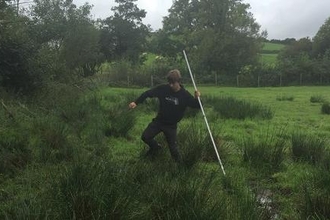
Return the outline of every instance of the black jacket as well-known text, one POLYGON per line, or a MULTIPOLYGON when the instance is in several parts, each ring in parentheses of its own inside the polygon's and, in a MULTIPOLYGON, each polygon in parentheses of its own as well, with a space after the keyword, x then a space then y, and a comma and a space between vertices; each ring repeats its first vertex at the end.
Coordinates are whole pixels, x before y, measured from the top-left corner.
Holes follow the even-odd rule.
POLYGON ((168 84, 164 84, 156 87, 145 92, 141 94, 140 98, 137 98, 135 102, 137 105, 141 103, 147 98, 158 98, 159 102, 159 108, 158 113, 155 119, 165 124, 172 125, 177 123, 183 118, 186 107, 201 108, 199 104, 198 99, 194 98, 181 84, 181 88, 178 92, 174 92, 168 84))

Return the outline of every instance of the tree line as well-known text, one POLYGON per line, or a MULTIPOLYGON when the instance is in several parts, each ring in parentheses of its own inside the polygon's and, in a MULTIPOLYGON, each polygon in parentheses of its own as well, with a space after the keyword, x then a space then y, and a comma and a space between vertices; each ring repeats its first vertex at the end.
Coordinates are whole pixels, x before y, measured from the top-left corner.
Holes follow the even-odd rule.
POLYGON ((78 8, 71 0, 34 0, 30 7, 18 9, 16 2, 9 0, 0 0, 0 86, 6 90, 21 94, 29 94, 51 81, 68 82, 96 74, 104 63, 115 63, 126 62, 135 70, 134 75, 149 71, 143 66, 146 58, 145 53, 155 54, 161 61, 154 61, 158 72, 160 65, 164 65, 163 69, 177 66, 183 63, 182 50, 186 50, 189 55, 191 65, 195 72, 206 78, 216 74, 226 78, 235 78, 239 75, 252 76, 282 74, 288 79, 296 80, 296 75, 304 74, 312 80, 322 78, 330 80, 330 19, 326 20, 313 39, 305 38, 297 40, 290 38, 285 40, 286 48, 280 52, 276 65, 265 65, 260 62, 260 53, 267 36, 267 32, 261 30, 252 13, 248 11, 250 6, 240 0, 174 0, 167 16, 163 18, 163 27, 158 30, 152 30, 150 25, 143 24, 142 20, 146 15, 146 11, 137 7, 136 0, 115 0, 116 5, 109 9, 109 17, 102 19, 94 19, 91 14, 92 5, 86 3, 78 8))

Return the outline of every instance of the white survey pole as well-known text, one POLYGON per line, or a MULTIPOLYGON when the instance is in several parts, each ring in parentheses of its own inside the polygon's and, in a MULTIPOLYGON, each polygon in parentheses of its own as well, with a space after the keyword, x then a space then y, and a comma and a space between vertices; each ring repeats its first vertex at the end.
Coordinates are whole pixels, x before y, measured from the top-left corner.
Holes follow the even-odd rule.
MULTIPOLYGON (((199 96, 198 99, 201 109, 206 125, 211 139, 212 143, 218 159, 219 163, 224 175, 226 175, 223 164, 222 163, 217 149, 214 140, 212 133, 205 114, 201 101, 199 96)), ((188 60, 187 56, 185 52, 185 50, 183 50, 183 52, 187 65, 189 71, 194 87, 195 91, 198 91, 194 80, 188 60)))

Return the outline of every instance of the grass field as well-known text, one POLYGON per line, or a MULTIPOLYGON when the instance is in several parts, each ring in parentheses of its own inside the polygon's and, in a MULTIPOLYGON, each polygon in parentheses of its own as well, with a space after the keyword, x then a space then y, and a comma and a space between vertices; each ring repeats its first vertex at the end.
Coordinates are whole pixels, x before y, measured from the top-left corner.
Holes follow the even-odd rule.
MULTIPOLYGON (((188 111, 186 116, 179 125, 178 134, 178 144, 183 160, 183 164, 176 164, 172 161, 163 136, 159 135, 156 139, 165 147, 160 155, 153 160, 147 160, 143 156, 147 149, 140 139, 142 131, 156 114, 157 102, 148 100, 133 110, 128 110, 128 103, 133 100, 145 90, 140 88, 118 88, 102 87, 77 99, 77 90, 60 88, 61 96, 56 95, 53 99, 38 100, 38 104, 6 103, 16 119, 6 118, 6 110, 0 109, 0 119, 4 122, 0 126, 0 202, 0 219, 7 219, 215 219, 329 219, 330 195, 329 183, 330 179, 330 115, 322 113, 321 109, 330 99, 330 87, 293 87, 259 88, 205 87, 199 88, 206 115, 218 150, 226 172, 226 177, 222 173, 211 142, 201 112, 188 111)), ((193 92, 193 88, 188 86, 188 91, 193 92)))

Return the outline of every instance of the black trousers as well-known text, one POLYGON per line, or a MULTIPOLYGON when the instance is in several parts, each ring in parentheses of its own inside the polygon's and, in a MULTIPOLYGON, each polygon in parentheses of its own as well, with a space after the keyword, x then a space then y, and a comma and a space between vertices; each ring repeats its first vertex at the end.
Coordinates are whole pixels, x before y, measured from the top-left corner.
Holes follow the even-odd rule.
POLYGON ((179 153, 177 147, 177 126, 176 124, 172 125, 166 125, 156 120, 153 120, 147 127, 144 131, 141 138, 150 148, 150 151, 157 151, 160 147, 158 143, 154 140, 155 136, 162 132, 164 134, 169 147, 172 158, 176 161, 180 161, 180 158, 179 153))

